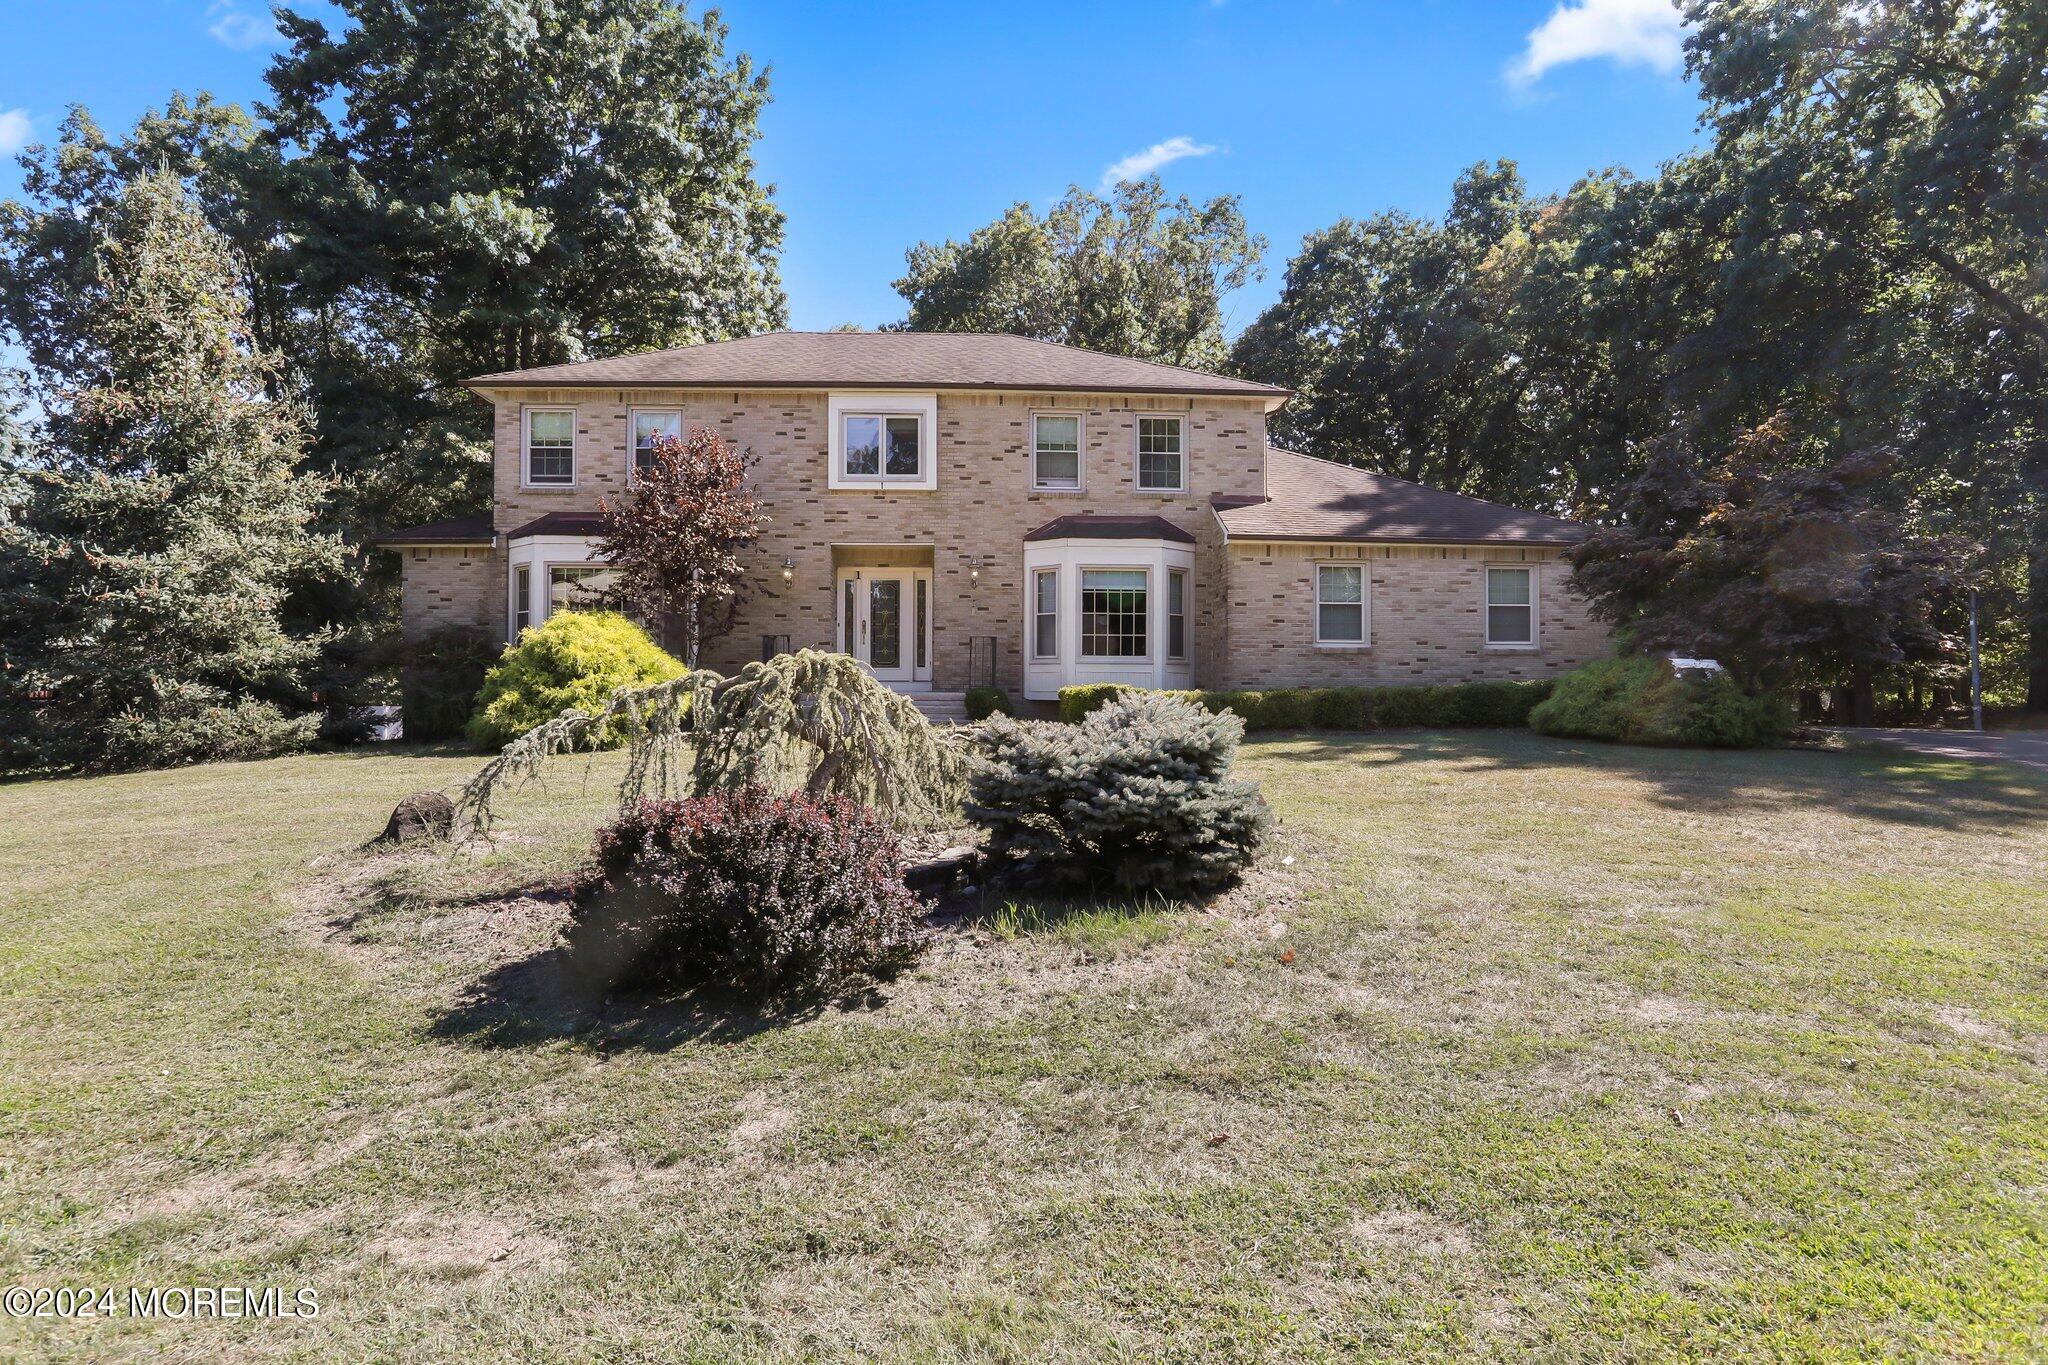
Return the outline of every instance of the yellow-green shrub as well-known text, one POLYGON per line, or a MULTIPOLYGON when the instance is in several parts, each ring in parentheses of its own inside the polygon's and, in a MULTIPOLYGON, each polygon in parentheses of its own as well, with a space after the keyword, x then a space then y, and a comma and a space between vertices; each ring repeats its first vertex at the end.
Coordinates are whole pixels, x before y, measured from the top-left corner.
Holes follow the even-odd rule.
MULTIPOLYGON (((685 665, 659 648, 642 628, 615 612, 557 612, 539 627, 526 629, 486 676, 467 730, 471 742, 482 748, 497 749, 569 707, 595 713, 618 688, 649 685, 685 674, 685 665)), ((615 725, 607 725, 592 737, 600 748, 623 740, 615 725)))

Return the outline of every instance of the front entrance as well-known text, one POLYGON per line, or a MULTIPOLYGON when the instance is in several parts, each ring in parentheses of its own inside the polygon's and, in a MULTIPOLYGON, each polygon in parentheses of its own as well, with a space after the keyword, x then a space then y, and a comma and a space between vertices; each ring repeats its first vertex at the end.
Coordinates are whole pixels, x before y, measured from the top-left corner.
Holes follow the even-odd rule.
POLYGON ((931 682, 931 612, 932 578, 930 570, 887 567, 844 568, 839 575, 837 636, 842 650, 860 660, 880 681, 913 687, 931 682))

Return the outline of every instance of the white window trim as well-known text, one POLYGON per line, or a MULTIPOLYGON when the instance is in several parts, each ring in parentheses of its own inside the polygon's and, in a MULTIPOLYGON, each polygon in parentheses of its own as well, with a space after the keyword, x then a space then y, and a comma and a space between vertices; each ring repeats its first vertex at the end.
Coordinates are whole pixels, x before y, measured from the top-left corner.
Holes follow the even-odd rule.
POLYGON ((1077 568, 1075 621, 1077 648, 1076 655, 1078 662, 1111 665, 1148 666, 1158 661, 1164 644, 1156 638, 1163 628, 1163 620, 1153 620, 1164 603, 1153 591, 1154 575, 1151 565, 1084 563, 1077 568), (1142 655, 1093 655, 1086 651, 1086 616, 1085 607, 1086 577, 1089 572, 1141 572, 1146 578, 1145 594, 1146 653, 1142 655))
POLYGON ((1027 605, 1026 610, 1029 656, 1032 661, 1042 663, 1055 663, 1060 661, 1063 629, 1061 602, 1061 570, 1056 567, 1031 569, 1026 576, 1027 605), (1040 610, 1038 592, 1039 580, 1049 577, 1053 584, 1053 653, 1038 652, 1038 627, 1040 619, 1045 614, 1040 610))
POLYGON ((516 642, 522 630, 533 626, 531 586, 533 566, 529 563, 513 564, 510 571, 507 638, 516 642), (521 602, 521 582, 523 576, 526 584, 525 603, 521 602), (523 613, 527 618, 525 627, 520 626, 520 618, 523 613))
MULTIPOLYGON (((875 391, 828 394, 828 490, 933 491, 937 489, 937 400, 935 392, 875 391), (917 477, 845 474, 845 419, 850 416, 885 417, 911 415, 919 417, 920 472, 917 477)), ((886 448, 883 453, 883 466, 886 470, 886 448)))
POLYGON ((543 623, 555 613, 552 588, 554 571, 560 569, 591 569, 599 571, 615 570, 617 566, 607 561, 596 559, 579 560, 550 560, 542 562, 539 566, 542 571, 541 591, 539 595, 539 601, 544 610, 539 622, 543 623))
POLYGON ((1139 495, 1158 496, 1179 496, 1188 493, 1190 482, 1189 422, 1185 413, 1139 411, 1133 415, 1131 445, 1133 488, 1139 495), (1179 466, 1180 470, 1180 484, 1174 487, 1149 487, 1143 484, 1142 456, 1140 451, 1142 427, 1145 420, 1170 420, 1178 425, 1180 436, 1179 466))
POLYGON ((1513 652, 1535 652, 1540 649, 1540 591, 1538 565, 1527 563, 1488 563, 1481 566, 1481 613, 1483 637, 1486 649, 1513 652), (1494 604, 1490 596, 1491 573, 1496 570, 1512 570, 1528 574, 1530 637, 1527 641, 1494 641, 1491 636, 1491 608, 1494 604))
POLYGON ((1175 663, 1188 663, 1192 655, 1192 573, 1187 569, 1169 566, 1165 572, 1165 589, 1162 602, 1162 619, 1165 624, 1165 637, 1162 641, 1165 660, 1175 663), (1181 652, 1177 654, 1172 651, 1171 625, 1175 614, 1172 605, 1172 583, 1177 576, 1181 584, 1181 609, 1179 613, 1182 627, 1181 652))
POLYGON ((521 407, 521 433, 519 453, 521 488, 542 491, 574 489, 580 480, 580 411, 573 405, 544 405, 521 407), (571 416, 571 478, 566 482, 534 482, 531 477, 531 421, 534 414, 541 412, 568 412, 571 416))
POLYGON ((1372 577, 1368 563, 1356 560, 1319 560, 1312 563, 1313 587, 1313 607, 1312 628, 1314 645, 1320 649, 1338 649, 1363 650, 1371 648, 1372 621, 1371 611, 1372 577), (1324 568, 1358 569, 1361 574, 1361 600, 1359 604, 1361 619, 1361 640, 1326 640, 1321 635, 1322 614, 1321 575, 1324 568))
POLYGON ((1029 455, 1031 463, 1031 490, 1035 493, 1058 495, 1085 494, 1087 485, 1086 472, 1087 454, 1086 431, 1086 414, 1079 409, 1033 409, 1028 417, 1029 455), (1039 445, 1037 435, 1037 424, 1041 417, 1074 418, 1076 425, 1076 482, 1070 486, 1040 482, 1038 468, 1039 445))
POLYGON ((627 414, 626 450, 627 480, 629 487, 637 483, 638 468, 637 453, 637 420, 640 415, 646 414, 675 415, 677 419, 677 434, 679 438, 686 436, 688 431, 683 410, 675 407, 646 406, 629 408, 627 414))

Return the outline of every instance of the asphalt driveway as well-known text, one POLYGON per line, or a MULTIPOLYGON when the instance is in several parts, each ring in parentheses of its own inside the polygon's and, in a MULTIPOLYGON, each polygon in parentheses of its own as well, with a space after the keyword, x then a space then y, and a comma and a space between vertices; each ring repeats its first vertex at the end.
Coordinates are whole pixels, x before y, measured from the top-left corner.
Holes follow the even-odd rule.
POLYGON ((2036 731, 1982 732, 1870 727, 1844 729, 1843 734, 1896 745, 1916 752, 1940 756, 2001 760, 2048 773, 2048 732, 2036 731))

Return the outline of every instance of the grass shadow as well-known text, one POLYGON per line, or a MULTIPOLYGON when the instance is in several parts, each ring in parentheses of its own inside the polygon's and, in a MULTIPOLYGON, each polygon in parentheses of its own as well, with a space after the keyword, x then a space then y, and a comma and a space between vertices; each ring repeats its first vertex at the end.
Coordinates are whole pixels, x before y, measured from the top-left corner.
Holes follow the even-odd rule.
POLYGON ((1654 802, 1673 809, 1719 814, 1768 814, 1773 810, 1818 805, 1862 819, 1961 832, 2038 821, 2048 809, 2048 779, 2020 768, 1966 759, 1936 758, 1896 749, 1860 746, 1843 749, 1714 750, 1641 747, 1552 738, 1512 729, 1459 731, 1350 733, 1292 732, 1260 735, 1259 741, 1311 761, 1373 766, 1435 762, 1470 771, 1554 771, 1566 783, 1574 770, 1623 777, 1650 787, 1654 802))
POLYGON ((519 1048, 579 1037, 600 1053, 632 1050, 659 1053, 694 1043, 731 1043, 817 1017, 828 1010, 880 1003, 878 991, 871 989, 839 1000, 821 999, 780 1007, 762 1005, 707 986, 670 996, 618 991, 595 983, 565 947, 557 946, 492 969, 431 1025, 431 1036, 491 1048, 519 1048))

